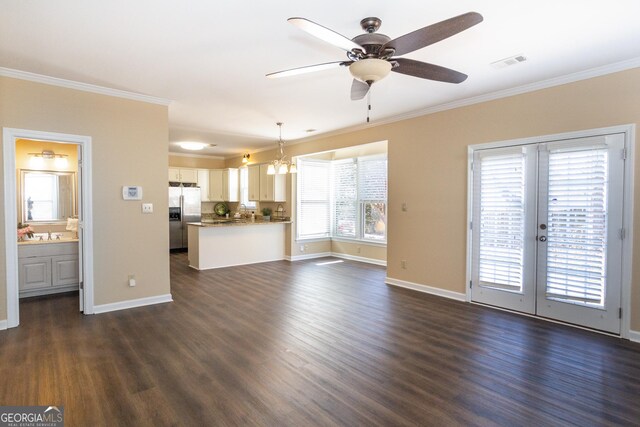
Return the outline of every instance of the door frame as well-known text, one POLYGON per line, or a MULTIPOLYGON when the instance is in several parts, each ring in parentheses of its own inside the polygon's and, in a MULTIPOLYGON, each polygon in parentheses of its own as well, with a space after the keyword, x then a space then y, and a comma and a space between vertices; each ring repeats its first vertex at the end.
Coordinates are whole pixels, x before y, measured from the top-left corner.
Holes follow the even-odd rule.
MULTIPOLYGON (((623 221, 624 237, 622 241, 622 281, 621 298, 622 312, 620 337, 628 339, 630 334, 632 270, 633 250, 633 210, 634 200, 635 124, 622 125, 525 138, 477 144, 468 146, 467 189, 467 242, 466 265, 466 301, 471 303, 472 251, 473 236, 472 229, 473 176, 473 159, 475 150, 534 144, 612 134, 624 134, 625 160, 623 198, 623 221)), ((545 320, 541 317, 535 317, 545 320)))
POLYGON ((11 328, 19 326, 19 289, 18 266, 18 247, 16 241, 17 207, 16 173, 16 139, 31 139, 81 145, 83 154, 82 167, 82 179, 78 188, 81 193, 81 206, 77 207, 83 211, 82 231, 83 237, 82 254, 84 297, 84 314, 94 314, 93 249, 92 188, 91 159, 92 138, 87 136, 11 128, 3 128, 4 201, 6 209, 4 219, 5 245, 6 261, 5 259, 7 299, 7 327, 11 328))

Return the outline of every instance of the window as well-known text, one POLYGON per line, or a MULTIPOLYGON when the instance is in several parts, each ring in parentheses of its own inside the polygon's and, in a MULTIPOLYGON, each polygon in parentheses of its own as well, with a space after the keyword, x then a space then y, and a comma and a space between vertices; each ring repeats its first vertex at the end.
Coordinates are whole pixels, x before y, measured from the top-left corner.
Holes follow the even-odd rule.
POLYGON ((248 199, 249 192, 248 167, 240 167, 240 204, 245 206, 248 209, 256 209, 256 202, 248 199))
MULTIPOLYGON (((311 217, 315 222, 313 226, 322 229, 322 237, 332 237, 386 243, 387 166, 386 156, 372 156, 370 157, 352 158, 327 162, 304 160, 299 168, 298 186, 299 204, 302 205, 303 198, 312 198, 308 195, 304 195, 304 191, 319 191, 320 186, 323 201, 330 209, 331 215, 325 218, 326 209, 323 204, 322 215, 306 213, 299 208, 298 223, 298 238, 307 238, 306 228, 311 226, 311 217), (322 167, 323 176, 315 175, 323 183, 316 183, 315 190, 309 190, 304 182, 305 173, 312 173, 310 167, 322 167), (325 187, 331 190, 327 200, 325 187)), ((307 202, 308 209, 314 209, 307 202)), ((321 237, 317 233, 312 237, 321 237)))
POLYGON ((298 163, 297 184, 298 191, 297 218, 298 218, 297 227, 298 238, 305 239, 330 237, 330 162, 324 161, 299 159, 298 163))

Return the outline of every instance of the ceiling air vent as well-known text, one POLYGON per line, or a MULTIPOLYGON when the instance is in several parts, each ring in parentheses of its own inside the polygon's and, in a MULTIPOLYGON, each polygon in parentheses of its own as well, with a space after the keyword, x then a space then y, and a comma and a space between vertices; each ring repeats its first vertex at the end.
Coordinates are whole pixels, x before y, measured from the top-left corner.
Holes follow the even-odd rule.
POLYGON ((526 61, 527 59, 526 57, 520 54, 521 55, 517 55, 499 60, 489 64, 493 67, 498 69, 507 67, 508 66, 516 65, 517 64, 526 61))

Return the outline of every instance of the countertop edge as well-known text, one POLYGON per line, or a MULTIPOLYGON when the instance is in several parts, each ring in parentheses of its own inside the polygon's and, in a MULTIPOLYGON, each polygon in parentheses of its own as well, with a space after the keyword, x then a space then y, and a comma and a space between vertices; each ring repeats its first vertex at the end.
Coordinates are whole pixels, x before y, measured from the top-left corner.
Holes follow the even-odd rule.
POLYGON ((187 223, 187 225, 199 227, 204 228, 213 228, 228 227, 251 226, 265 225, 282 224, 291 224, 293 221, 257 221, 253 222, 247 221, 249 222, 239 222, 217 223, 218 224, 197 222, 187 223))

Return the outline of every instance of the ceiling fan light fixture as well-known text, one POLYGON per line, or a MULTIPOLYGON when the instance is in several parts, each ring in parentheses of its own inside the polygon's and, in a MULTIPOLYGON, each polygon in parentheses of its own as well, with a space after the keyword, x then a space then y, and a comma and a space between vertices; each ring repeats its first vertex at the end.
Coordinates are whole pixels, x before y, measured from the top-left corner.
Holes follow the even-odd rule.
POLYGON ((390 72, 392 68, 392 64, 388 61, 375 58, 366 58, 352 63, 349 67, 350 72, 354 78, 366 83, 373 83, 386 77, 390 72))

